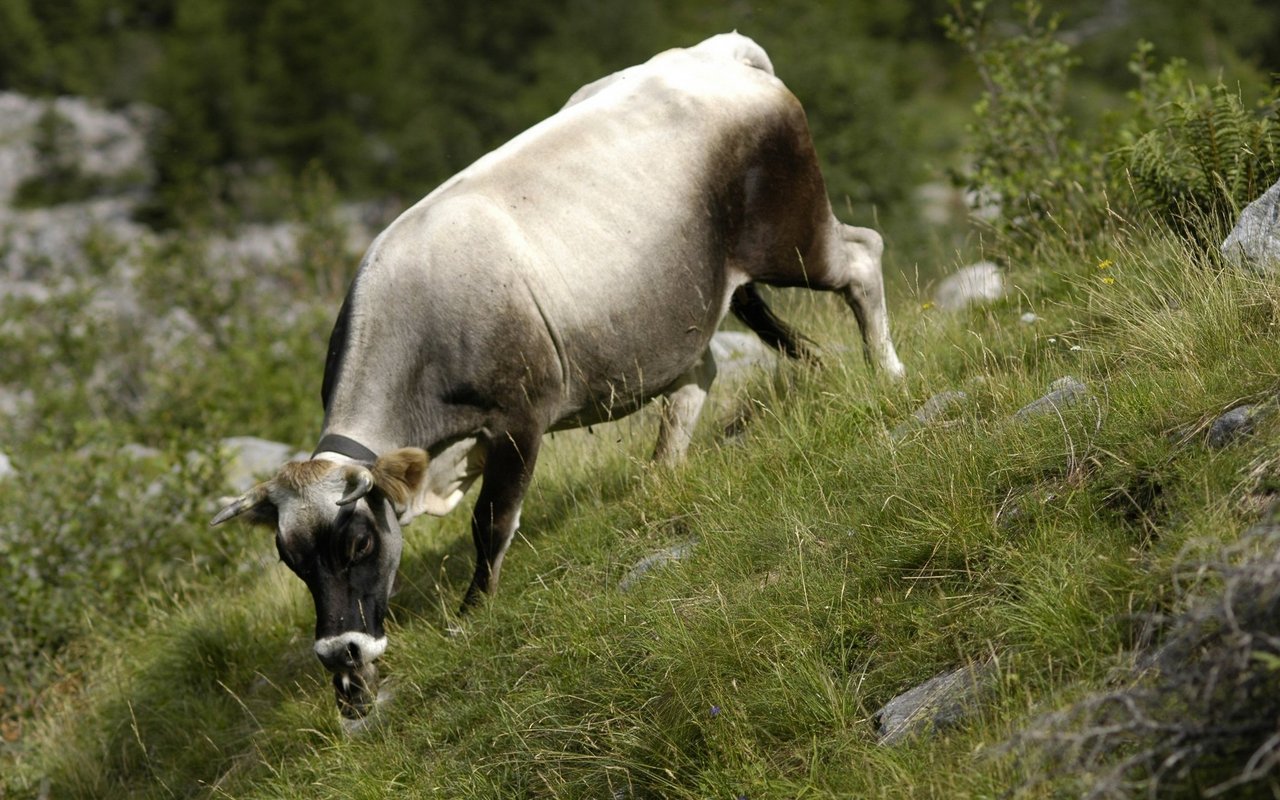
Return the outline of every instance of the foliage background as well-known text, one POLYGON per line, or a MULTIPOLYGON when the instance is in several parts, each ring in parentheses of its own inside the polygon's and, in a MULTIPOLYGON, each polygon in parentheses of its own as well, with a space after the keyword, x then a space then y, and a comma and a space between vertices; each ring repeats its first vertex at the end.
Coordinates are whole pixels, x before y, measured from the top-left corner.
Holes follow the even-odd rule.
MULTIPOLYGON (((758 39, 809 111, 836 205, 892 214, 929 173, 954 164, 962 129, 957 112, 973 98, 976 78, 962 51, 949 45, 939 19, 952 8, 947 0, 743 3, 664 0, 645 2, 554 0, 530 3, 501 0, 471 5, 411 0, 337 0, 320 4, 291 0, 0 0, 0 87, 31 93, 89 95, 113 104, 144 101, 165 112, 153 149, 158 172, 154 220, 166 225, 222 199, 249 216, 271 210, 255 207, 247 184, 273 174, 295 175, 314 161, 347 197, 395 197, 406 204, 513 134, 553 112, 578 86, 601 74, 641 61, 656 51, 734 28, 758 39)), ((1077 47, 1077 82, 1061 102, 1081 125, 1096 124, 1130 79, 1125 65, 1138 37, 1153 42, 1159 53, 1186 57, 1198 76, 1221 74, 1228 85, 1280 65, 1280 9, 1263 0, 1226 4, 1195 0, 1082 0, 1047 4, 1046 14, 1063 13, 1061 38, 1077 47)), ((996 17, 1012 18, 1007 8, 992 4, 996 17)))

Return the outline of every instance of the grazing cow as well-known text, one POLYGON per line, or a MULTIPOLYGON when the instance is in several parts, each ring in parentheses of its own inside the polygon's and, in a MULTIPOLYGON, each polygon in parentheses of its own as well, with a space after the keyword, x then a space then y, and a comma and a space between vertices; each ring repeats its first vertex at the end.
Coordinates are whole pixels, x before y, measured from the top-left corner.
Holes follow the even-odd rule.
POLYGON ((478 558, 463 608, 495 590, 545 432, 620 418, 657 397, 665 398, 655 458, 666 463, 682 458, 715 372, 708 344, 729 307, 768 342, 794 355, 804 350, 788 328, 771 315, 752 283, 837 291, 857 315, 868 359, 894 377, 904 372, 889 337, 880 262, 883 241, 873 230, 842 225, 832 214, 801 104, 776 77, 762 48, 736 33, 713 37, 691 48, 671 50, 578 90, 563 109, 462 171, 401 215, 370 245, 332 332, 323 383, 324 427, 313 460, 287 466, 216 514, 214 525, 241 514, 275 527, 280 557, 310 588, 316 608, 316 655, 332 673, 343 715, 361 717, 373 696, 374 662, 385 650, 384 617, 402 546, 401 527, 422 513, 442 516, 457 506, 472 483, 483 476, 471 523, 478 558))

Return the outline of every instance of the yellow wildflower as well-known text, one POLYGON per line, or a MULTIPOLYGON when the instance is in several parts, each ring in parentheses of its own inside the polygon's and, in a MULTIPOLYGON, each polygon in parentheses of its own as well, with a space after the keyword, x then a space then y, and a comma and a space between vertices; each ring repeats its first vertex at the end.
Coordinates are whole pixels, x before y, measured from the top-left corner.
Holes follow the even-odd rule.
POLYGON ((1106 270, 1113 266, 1114 262, 1110 259, 1102 259, 1097 265, 1097 270, 1106 270))
POLYGON ((1111 285, 1115 283, 1116 279, 1111 276, 1105 276, 1101 278, 1103 283, 1107 285, 1111 285))

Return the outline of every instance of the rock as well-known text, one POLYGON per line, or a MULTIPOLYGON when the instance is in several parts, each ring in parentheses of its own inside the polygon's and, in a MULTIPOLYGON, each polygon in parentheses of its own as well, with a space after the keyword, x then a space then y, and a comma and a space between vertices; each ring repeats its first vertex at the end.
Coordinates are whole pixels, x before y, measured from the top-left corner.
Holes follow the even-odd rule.
POLYGON ((969 215, 970 209, 966 192, 948 182, 938 181, 917 186, 913 193, 916 207, 921 218, 929 224, 940 226, 964 222, 969 215))
POLYGON ((0 480, 5 480, 16 476, 17 472, 12 465, 10 458, 5 454, 0 451, 0 480))
POLYGON ((655 568, 684 559, 692 553, 697 544, 697 539, 691 539, 682 543, 667 548, 647 556, 636 563, 628 572, 619 583, 617 588, 621 592, 628 592, 646 573, 655 568))
POLYGON ((43 304, 51 298, 52 293, 48 286, 40 282, 20 280, 6 280, 0 279, 0 301, 11 299, 22 301, 29 301, 36 304, 43 304))
POLYGON ((175 362, 175 355, 180 353, 183 346, 192 341, 198 348, 211 349, 214 345, 213 337, 203 330, 197 320, 183 307, 176 307, 169 310, 162 318, 153 320, 148 323, 144 338, 145 343, 157 364, 168 365, 175 362))
POLYGON ((777 362, 777 353, 754 334, 734 331, 719 331, 711 338, 710 349, 716 362, 718 378, 732 377, 753 369, 771 368, 777 362))
POLYGON ((950 311, 960 311, 972 305, 998 300, 1004 293, 1004 284, 1000 269, 992 262, 979 262, 962 269, 944 279, 934 290, 934 303, 939 308, 950 311))
POLYGON ((1280 180, 1245 208, 1235 226, 1221 246, 1222 253, 1229 263, 1265 272, 1275 271, 1280 265, 1280 180))
POLYGON ((120 448, 119 453, 123 456, 132 460, 149 460, 161 457, 164 454, 158 449, 136 443, 127 443, 120 448))
POLYGON ((48 111, 56 113, 66 130, 66 145, 77 169, 83 174, 111 178, 131 176, 144 183, 152 171, 147 154, 147 139, 160 114, 152 108, 135 104, 121 111, 109 110, 85 98, 61 97, 53 100, 39 99, 12 92, 0 92, 0 205, 7 205, 18 186, 38 172, 39 164, 34 146, 41 117, 48 111))
POLYGON ((889 701, 874 715, 880 745, 893 745, 913 736, 954 726, 969 716, 981 695, 991 688, 996 676, 994 664, 988 663, 963 667, 939 675, 889 701))
POLYGON ((1034 324, 1036 322, 1040 319, 1037 315, 1032 312, 1025 312, 1020 316, 1019 320, 1021 324, 1028 325, 1034 324))
POLYGON ((1045 413, 1057 411, 1070 406, 1089 395, 1087 385, 1072 376, 1065 376, 1051 383, 1048 393, 1018 410, 1012 417, 1016 420, 1022 420, 1045 413))
POLYGON ((1236 439, 1253 431, 1261 414, 1259 407, 1251 405, 1242 405, 1229 410, 1218 417, 1211 423, 1207 436, 1207 443, 1209 447, 1216 449, 1225 447, 1236 439))
POLYGON ((156 236, 131 219, 135 204, 128 198, 112 197, 24 210, 9 209, 0 204, 0 275, 19 280, 37 280, 43 283, 72 274, 87 274, 93 271, 94 263, 87 244, 111 242, 122 248, 124 260, 133 261, 146 243, 155 241, 156 236))
POLYGON ((220 236, 211 239, 208 246, 208 255, 211 260, 223 263, 242 265, 255 269, 268 265, 296 259, 299 253, 300 226, 293 223, 279 223, 270 225, 262 224, 243 225, 237 228, 234 237, 220 236))
POLYGON ((965 392, 956 390, 947 390, 934 395, 927 400, 913 412, 910 418, 893 429, 891 436, 896 439, 900 439, 913 430, 941 420, 947 414, 960 406, 968 400, 968 396, 965 392))
POLYGON ((35 394, 29 389, 15 389, 0 384, 0 416, 7 417, 16 417, 27 414, 35 404, 35 394))
POLYGON ((225 471, 227 484, 238 492, 246 492, 260 479, 271 474, 286 462, 307 460, 311 455, 305 451, 299 451, 289 445, 248 436, 224 438, 220 444, 228 459, 225 471))

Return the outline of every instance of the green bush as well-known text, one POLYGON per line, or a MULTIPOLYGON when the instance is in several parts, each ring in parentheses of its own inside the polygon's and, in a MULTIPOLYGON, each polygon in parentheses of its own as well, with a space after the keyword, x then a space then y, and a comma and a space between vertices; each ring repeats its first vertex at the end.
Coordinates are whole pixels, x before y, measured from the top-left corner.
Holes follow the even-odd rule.
POLYGON ((1141 42, 1130 67, 1141 83, 1129 96, 1137 111, 1122 133, 1122 145, 1113 164, 1112 185, 1130 185, 1137 209, 1160 220, 1187 236, 1206 229, 1211 237, 1231 227, 1240 210, 1280 178, 1280 86, 1272 89, 1252 108, 1245 101, 1240 88, 1232 89, 1220 82, 1208 87, 1189 81, 1185 61, 1175 58, 1158 70, 1153 66, 1151 45, 1141 42))
POLYGON ((959 177, 974 192, 976 208, 996 211, 990 218, 997 231, 1020 244, 1032 246, 1047 232, 1066 228, 1076 235, 1096 229, 1100 199, 1096 191, 1102 162, 1098 150, 1079 138, 1065 109, 1069 72, 1077 63, 1069 46, 1057 37, 1058 18, 1044 19, 1042 6, 1034 0, 1014 4, 1020 18, 1013 29, 993 24, 986 2, 978 1, 967 7, 957 2, 943 22, 950 38, 963 48, 977 70, 983 93, 973 109, 977 120, 968 127, 971 168, 959 177))

